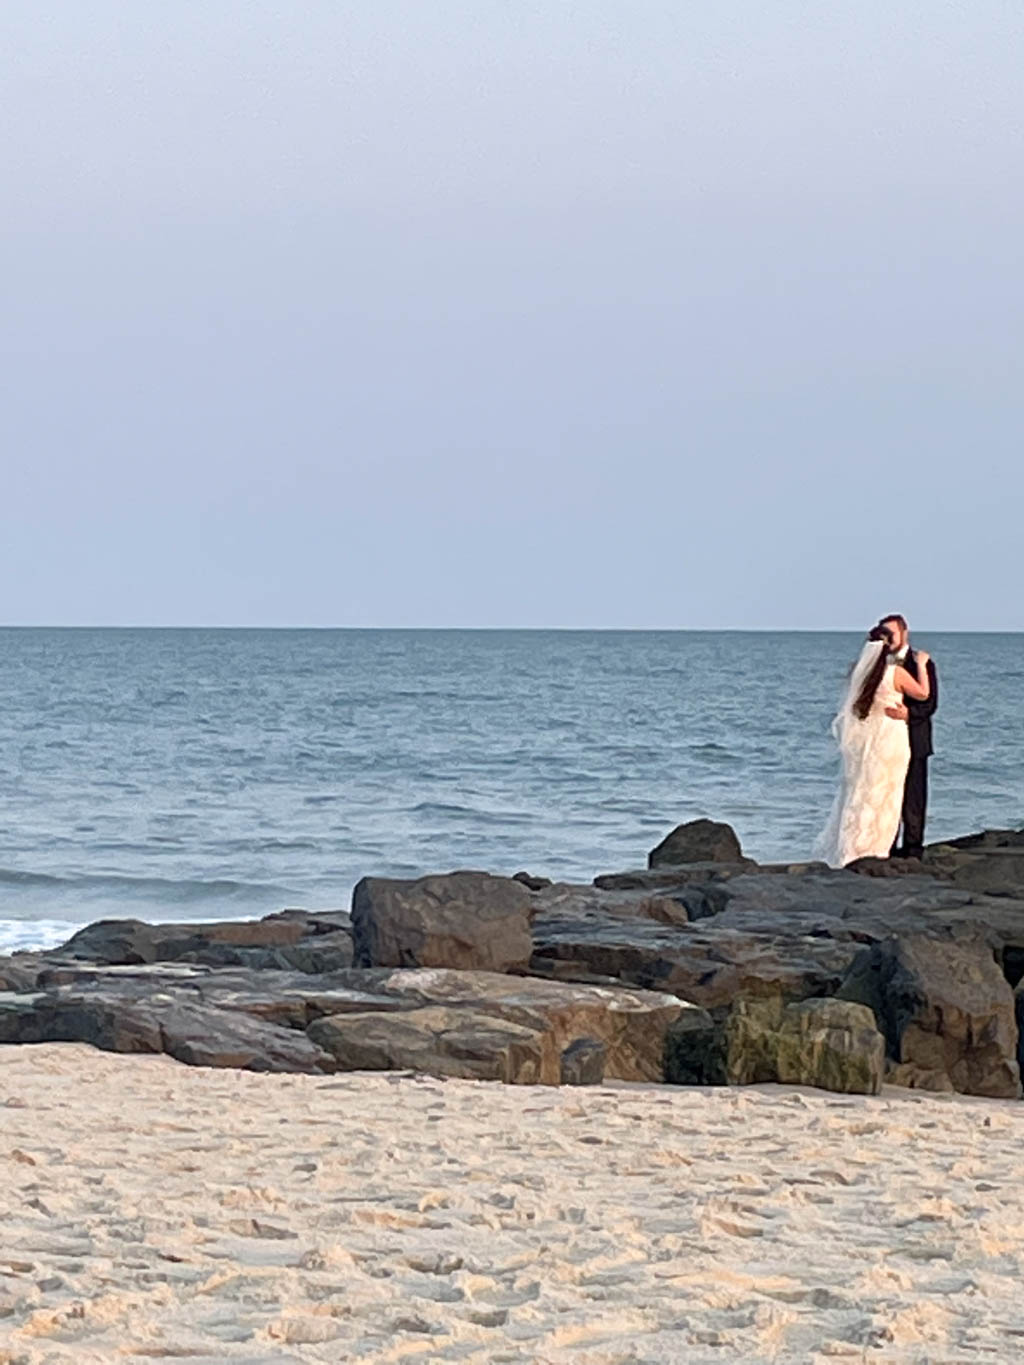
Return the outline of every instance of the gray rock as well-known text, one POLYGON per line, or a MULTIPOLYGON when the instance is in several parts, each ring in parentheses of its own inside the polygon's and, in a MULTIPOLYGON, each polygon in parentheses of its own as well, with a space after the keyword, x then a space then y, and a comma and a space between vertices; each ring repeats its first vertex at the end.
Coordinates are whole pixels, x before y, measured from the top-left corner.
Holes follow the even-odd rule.
POLYGON ((593 886, 603 891, 644 891, 650 893, 674 894, 690 886, 704 886, 756 871, 768 871, 747 860, 733 863, 697 862, 686 865, 670 865, 653 869, 634 869, 626 871, 600 874, 593 879, 593 886))
POLYGON ((325 971, 352 965, 351 925, 348 914, 336 911, 316 913, 291 909, 251 921, 246 920, 203 923, 148 924, 137 920, 102 920, 86 926, 51 955, 109 965, 141 965, 159 962, 195 962, 215 966, 243 966, 255 969, 325 971))
POLYGON ((734 830, 729 825, 705 819, 699 819, 678 826, 658 845, 650 852, 648 861, 650 869, 662 866, 703 862, 734 863, 742 861, 741 847, 734 830))
POLYGON ((190 1065, 239 1068, 253 1071, 328 1072, 334 1069, 333 1059, 301 1033, 267 1024, 260 1020, 196 1003, 182 996, 156 994, 143 1000, 101 990, 65 987, 45 993, 0 996, 0 1043, 83 1042, 105 1051, 128 1053, 164 1053, 190 1065))
POLYGON ((406 881, 364 877, 353 893, 352 918, 356 966, 435 967, 503 972, 525 970, 530 960, 531 893, 517 881, 484 873, 467 871, 406 881))
POLYGON ((732 928, 723 924, 724 914, 695 924, 667 925, 644 919, 627 919, 598 910, 581 915, 538 915, 534 923, 534 950, 530 971, 559 980, 613 979, 649 990, 669 992, 706 1009, 730 1007, 737 999, 775 997, 791 1000, 834 993, 860 946, 849 934, 838 940, 828 936, 732 928))
POLYGON ((560 1065, 560 1083, 564 1085, 583 1086, 600 1085, 604 1078, 605 1065, 607 1050, 603 1043, 595 1039, 581 1038, 572 1043, 561 1052, 560 1065))
POLYGON ((999 1097, 1019 1097, 1021 1091, 1018 1058, 1018 1036, 1012 992, 997 963, 990 940, 974 931, 955 931, 946 938, 910 933, 884 940, 863 951, 852 965, 839 993, 841 998, 861 1002, 872 1008, 886 1039, 888 1055, 897 1063, 947 1075, 954 1089, 962 1093, 999 1097))
POLYGON ((704 887, 683 885, 652 891, 642 889, 608 890, 585 884, 554 883, 533 896, 534 917, 557 915, 581 916, 594 911, 629 920, 640 918, 652 919, 660 923, 681 924, 710 913, 704 887))
POLYGON ((538 891, 553 885, 550 878, 536 876, 525 871, 520 871, 513 874, 512 880, 519 882, 531 891, 538 891))
POLYGON ((998 896, 1024 897, 1024 848, 998 847, 975 853, 957 853, 944 857, 931 857, 928 865, 945 873, 954 886, 998 896))
POLYGON ((334 1016, 314 1022, 307 1032, 312 1044, 332 1054, 339 1070, 408 1070, 433 1076, 500 1081, 509 1084, 557 1084, 560 1077, 560 1059, 551 1037, 511 1022, 468 1010, 430 1006, 399 1013, 334 1016))
POLYGON ((999 829, 985 831, 929 845, 926 852, 929 856, 950 849, 961 851, 988 851, 994 849, 1013 849, 1024 850, 1024 830, 999 829))
POLYGON ((75 934, 56 951, 61 955, 106 964, 137 965, 156 961, 156 953, 154 927, 138 920, 103 920, 92 923, 75 934))
POLYGON ((41 954, 19 953, 12 956, 0 958, 0 991, 26 991, 35 989, 40 972, 44 971, 49 965, 48 959, 41 954))

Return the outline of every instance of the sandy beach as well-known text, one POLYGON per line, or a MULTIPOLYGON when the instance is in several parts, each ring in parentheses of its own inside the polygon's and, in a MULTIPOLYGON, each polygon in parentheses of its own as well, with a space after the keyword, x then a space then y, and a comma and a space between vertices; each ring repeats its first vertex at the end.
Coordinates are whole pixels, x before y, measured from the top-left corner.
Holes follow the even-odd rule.
POLYGON ((141 1359, 199 1362, 400 1361, 612 1362, 762 1360, 1007 1361, 1024 1349, 1024 1192, 1019 1177, 1024 1110, 1019 1104, 892 1091, 869 1099, 778 1087, 709 1090, 617 1085, 591 1089, 515 1087, 397 1075, 274 1076, 184 1067, 164 1057, 110 1055, 77 1044, 0 1048, 0 1186, 4 1235, 0 1255, 0 1359, 8 1365, 141 1359))

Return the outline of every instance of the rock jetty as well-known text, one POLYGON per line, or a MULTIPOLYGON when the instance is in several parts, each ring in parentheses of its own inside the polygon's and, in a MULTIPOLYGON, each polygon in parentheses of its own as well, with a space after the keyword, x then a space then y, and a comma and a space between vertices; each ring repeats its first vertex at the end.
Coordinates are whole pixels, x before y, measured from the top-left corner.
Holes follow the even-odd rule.
POLYGON ((675 828, 651 853, 645 868, 597 876, 591 885, 559 884, 522 872, 511 878, 467 870, 406 881, 366 877, 354 890, 351 912, 288 910, 254 921, 160 924, 111 919, 87 926, 58 949, 0 958, 0 1043, 84 1042, 111 1052, 162 1053, 190 1065, 315 1074, 372 1069, 542 1085, 591 1085, 606 1079, 710 1085, 781 1081, 871 1095, 885 1083, 995 1097, 1020 1097, 1024 1003, 1024 831, 992 830, 928 847, 921 861, 866 860, 840 872, 819 864, 759 865, 745 856, 731 827, 705 819, 675 828))

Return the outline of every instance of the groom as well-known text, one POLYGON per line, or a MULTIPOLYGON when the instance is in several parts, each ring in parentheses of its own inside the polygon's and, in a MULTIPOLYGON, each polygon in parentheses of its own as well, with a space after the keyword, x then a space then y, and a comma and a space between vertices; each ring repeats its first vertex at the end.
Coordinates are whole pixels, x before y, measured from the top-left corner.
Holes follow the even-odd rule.
MULTIPOLYGON (((937 708, 938 698, 937 676, 933 661, 929 659, 927 666, 930 689, 929 700, 921 701, 905 698, 902 705, 887 708, 888 716, 908 721, 911 753, 906 779, 902 812, 902 844, 898 834, 891 853, 893 857, 922 857, 928 789, 928 760, 932 753, 932 716, 937 708)), ((916 679, 921 679, 916 653, 909 647, 909 628, 903 615, 895 614, 883 618, 880 624, 888 628, 893 636, 895 658, 916 679)))

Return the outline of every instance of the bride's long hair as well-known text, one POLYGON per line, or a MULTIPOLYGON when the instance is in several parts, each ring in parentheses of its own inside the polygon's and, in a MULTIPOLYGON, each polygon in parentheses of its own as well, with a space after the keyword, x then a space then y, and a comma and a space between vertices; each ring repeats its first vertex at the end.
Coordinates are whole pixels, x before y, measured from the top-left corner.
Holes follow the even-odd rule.
POLYGON ((868 642, 879 642, 883 646, 878 652, 878 656, 867 675, 853 704, 854 714, 861 720, 865 720, 869 714, 878 688, 884 676, 889 654, 893 644, 893 636, 884 623, 878 623, 868 634, 868 642))

